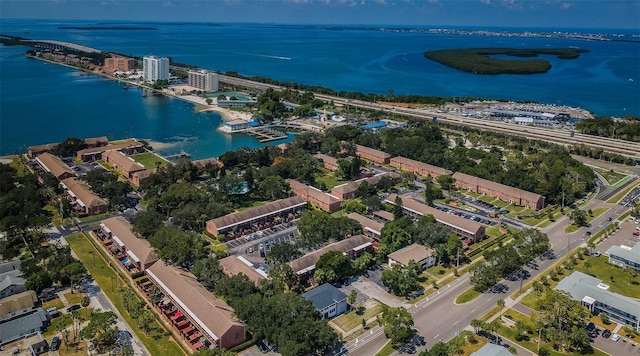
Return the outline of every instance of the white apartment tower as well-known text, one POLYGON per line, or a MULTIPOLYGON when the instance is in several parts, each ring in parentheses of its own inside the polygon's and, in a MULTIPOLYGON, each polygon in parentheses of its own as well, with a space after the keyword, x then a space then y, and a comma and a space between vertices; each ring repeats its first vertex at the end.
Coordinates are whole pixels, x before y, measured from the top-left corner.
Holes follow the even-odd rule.
POLYGON ((147 82, 154 82, 158 80, 169 80, 169 59, 165 57, 145 56, 143 59, 143 66, 144 80, 147 82))
POLYGON ((190 86, 206 92, 217 92, 219 87, 218 82, 218 74, 216 73, 203 70, 198 71, 188 71, 188 85, 190 86))

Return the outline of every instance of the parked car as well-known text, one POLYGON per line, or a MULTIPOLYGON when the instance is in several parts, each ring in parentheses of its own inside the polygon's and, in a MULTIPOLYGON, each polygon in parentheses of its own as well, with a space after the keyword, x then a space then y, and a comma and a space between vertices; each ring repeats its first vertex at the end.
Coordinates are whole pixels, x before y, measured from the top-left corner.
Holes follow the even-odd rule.
POLYGON ((640 236, 640 231, 637 231, 632 234, 635 236, 640 236))
POLYGON ((591 332, 595 330, 596 326, 594 323, 591 322, 587 324, 585 328, 588 332, 591 332))
POLYGON ((58 350, 61 341, 59 337, 58 336, 54 336, 51 341, 49 346, 49 350, 54 351, 58 350))
POLYGON ((615 333, 611 336, 611 340, 615 342, 619 341, 620 339, 620 335, 616 333, 615 333))
POLYGON ((79 309, 82 307, 78 304, 76 304, 69 306, 66 310, 67 312, 71 312, 79 309))
POLYGON ((605 329, 602 334, 602 337, 607 338, 609 338, 611 335, 612 334, 610 330, 606 329, 605 329))
POLYGON ((602 254, 601 253, 600 251, 594 251, 593 254, 593 256, 598 257, 602 254))

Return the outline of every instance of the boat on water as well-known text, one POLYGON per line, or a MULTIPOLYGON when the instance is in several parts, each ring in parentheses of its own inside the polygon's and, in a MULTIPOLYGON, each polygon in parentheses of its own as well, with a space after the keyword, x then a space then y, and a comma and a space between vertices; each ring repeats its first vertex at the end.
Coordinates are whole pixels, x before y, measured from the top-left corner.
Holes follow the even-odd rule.
POLYGON ((121 88, 124 90, 128 90, 129 88, 129 86, 127 85, 125 85, 121 88))

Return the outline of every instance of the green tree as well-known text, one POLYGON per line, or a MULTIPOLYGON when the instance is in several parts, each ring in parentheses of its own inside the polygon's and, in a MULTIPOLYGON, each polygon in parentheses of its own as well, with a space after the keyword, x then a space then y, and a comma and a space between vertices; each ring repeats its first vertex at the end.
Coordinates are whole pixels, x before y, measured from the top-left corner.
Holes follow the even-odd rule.
POLYGON ((502 316, 502 312, 505 306, 505 302, 504 299, 498 299, 497 301, 497 305, 500 309, 500 319, 502 316))
POLYGON ((350 293, 348 297, 348 302, 351 306, 352 305, 355 303, 357 296, 357 292, 354 288, 350 293))
POLYGON ((411 262, 416 263, 414 261, 410 261, 410 265, 406 267, 398 263, 394 264, 392 268, 383 271, 381 279, 383 283, 394 295, 401 296, 407 296, 420 289, 420 286, 415 266, 411 264, 411 262))
POLYGON ((335 276, 335 280, 325 280, 328 282, 343 281, 347 278, 353 274, 353 269, 352 265, 351 260, 340 251, 329 251, 322 255, 321 255, 315 265, 317 270, 329 271, 333 271, 335 276))
POLYGON ((427 351, 420 352, 420 356, 449 356, 451 353, 448 344, 447 344, 440 341, 436 343, 427 351))
POLYGON ((98 350, 103 350, 111 345, 115 342, 115 336, 118 330, 117 325, 116 327, 117 317, 111 310, 106 312, 97 312, 92 315, 87 326, 79 333, 82 338, 92 340, 98 350))
POLYGON ((570 219, 574 225, 581 226, 586 226, 587 222, 587 214, 588 213, 583 210, 576 208, 576 209, 572 211, 570 215, 570 219))
POLYGON ((390 339, 393 347, 396 348, 403 344, 407 343, 415 335, 415 331, 413 328, 414 323, 411 314, 404 308, 386 307, 383 311, 381 321, 384 331, 386 337, 390 339))

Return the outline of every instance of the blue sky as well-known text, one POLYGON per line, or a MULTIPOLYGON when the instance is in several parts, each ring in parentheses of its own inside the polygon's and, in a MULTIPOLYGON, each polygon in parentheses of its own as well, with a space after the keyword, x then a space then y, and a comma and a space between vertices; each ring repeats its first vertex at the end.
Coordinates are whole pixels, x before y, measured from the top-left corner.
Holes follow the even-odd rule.
POLYGON ((0 0, 0 18, 84 19, 91 20, 185 21, 210 22, 248 22, 302 24, 381 24, 439 26, 489 26, 563 28, 623 28, 640 29, 640 0, 0 0))

